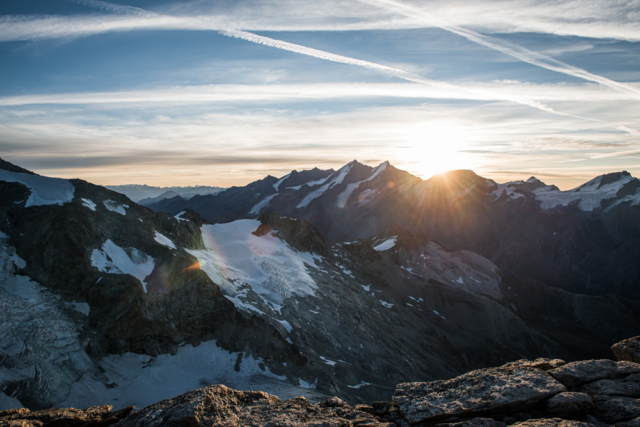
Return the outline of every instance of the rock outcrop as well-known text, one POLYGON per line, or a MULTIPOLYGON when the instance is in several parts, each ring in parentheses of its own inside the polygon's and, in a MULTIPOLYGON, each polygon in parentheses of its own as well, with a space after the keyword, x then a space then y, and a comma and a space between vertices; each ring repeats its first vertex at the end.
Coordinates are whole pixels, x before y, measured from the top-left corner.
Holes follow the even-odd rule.
POLYGON ((539 359, 534 361, 520 360, 500 367, 476 370, 450 380, 418 383, 405 383, 398 385, 392 402, 373 402, 371 406, 361 404, 352 407, 335 396, 321 403, 312 403, 302 397, 281 401, 278 397, 259 391, 237 391, 222 385, 212 385, 164 400, 134 412, 131 407, 111 412, 112 407, 107 405, 85 409, 53 409, 31 412, 25 408, 0 412, 0 427, 11 426, 42 427, 57 426, 126 427, 187 426, 192 427, 235 426, 394 427, 424 426, 443 427, 504 427, 511 425, 522 427, 600 427, 610 425, 618 427, 637 427, 640 423, 640 364, 626 361, 591 360, 566 364, 560 360, 539 359))
POLYGON ((612 349, 616 357, 620 360, 630 361, 640 363, 640 335, 635 337, 621 341, 613 346, 612 349))

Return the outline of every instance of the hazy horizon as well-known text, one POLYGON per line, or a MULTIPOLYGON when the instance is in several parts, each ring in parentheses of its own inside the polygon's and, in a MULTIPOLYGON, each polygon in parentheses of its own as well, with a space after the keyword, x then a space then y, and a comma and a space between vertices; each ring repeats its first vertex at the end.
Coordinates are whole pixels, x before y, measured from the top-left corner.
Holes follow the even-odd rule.
POLYGON ((315 2, 280 0, 119 1, 71 0, 22 2, 9 0, 0 4, 0 157, 41 174, 54 177, 79 178, 101 185, 147 184, 153 186, 241 186, 269 175, 280 177, 293 170, 339 168, 355 158, 371 167, 385 161, 424 179, 445 170, 470 169, 499 183, 536 177, 567 191, 599 175, 624 170, 640 177, 640 25, 636 3, 603 4, 594 0, 549 3, 537 0, 499 1, 366 0, 315 2))

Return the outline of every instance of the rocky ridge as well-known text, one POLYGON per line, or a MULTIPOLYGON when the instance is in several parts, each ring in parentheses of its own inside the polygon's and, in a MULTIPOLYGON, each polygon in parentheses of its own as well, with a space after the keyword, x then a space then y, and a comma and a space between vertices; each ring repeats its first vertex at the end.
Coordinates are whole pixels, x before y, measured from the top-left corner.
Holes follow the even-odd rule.
MULTIPOLYGON (((0 426, 81 426, 104 427, 112 425, 120 427, 191 426, 318 426, 405 427, 417 425, 440 427, 500 427, 511 425, 526 427, 540 426, 575 427, 634 427, 640 425, 640 364, 623 360, 588 360, 566 363, 562 360, 539 359, 515 361, 500 367, 476 370, 449 380, 398 384, 392 402, 374 402, 370 405, 351 406, 336 397, 314 405, 302 396, 284 401, 263 392, 242 392, 219 385, 213 385, 153 404, 137 411, 130 407, 114 412, 107 405, 80 410, 72 408, 35 411, 20 409, 0 412, 0 426)), ((637 346, 640 342, 640 336, 625 341, 637 346)), ((637 357, 636 350, 629 350, 637 357)))

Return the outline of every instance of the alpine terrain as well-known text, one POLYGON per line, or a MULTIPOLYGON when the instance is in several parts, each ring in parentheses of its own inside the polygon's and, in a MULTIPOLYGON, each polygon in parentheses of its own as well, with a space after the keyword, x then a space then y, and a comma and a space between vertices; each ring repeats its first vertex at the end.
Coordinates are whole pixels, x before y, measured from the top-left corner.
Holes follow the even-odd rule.
MULTIPOLYGON (((466 372, 539 357, 567 361, 613 358, 610 346, 640 332, 640 267, 636 261, 640 245, 640 182, 626 173, 603 175, 568 193, 533 179, 501 185, 467 171, 458 171, 423 181, 385 162, 373 169, 354 161, 338 170, 293 172, 279 179, 272 177, 213 195, 166 199, 146 208, 118 192, 80 180, 48 179, 2 160, 0 170, 0 409, 84 408, 109 404, 117 410, 133 406, 140 408, 168 399, 191 400, 177 396, 203 387, 207 396, 225 396, 237 403, 257 400, 275 404, 281 399, 303 396, 328 411, 374 401, 390 401, 395 392, 396 406, 380 410, 400 425, 424 423, 427 418, 408 396, 423 392, 402 383, 451 381, 466 372), (264 391, 253 395, 229 389, 264 391)), ((534 399, 537 404, 570 386, 549 381, 542 373, 526 371, 547 390, 534 399)), ((110 410, 94 412, 96 423, 110 410)), ((133 417, 126 425, 147 425, 133 417)))

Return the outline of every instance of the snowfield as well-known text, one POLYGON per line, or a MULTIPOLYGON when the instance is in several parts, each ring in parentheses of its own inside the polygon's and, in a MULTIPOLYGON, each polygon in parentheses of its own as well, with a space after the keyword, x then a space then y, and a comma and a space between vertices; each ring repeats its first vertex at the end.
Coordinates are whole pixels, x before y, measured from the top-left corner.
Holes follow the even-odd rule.
POLYGON ((151 274, 155 266, 155 260, 146 254, 134 248, 123 249, 114 243, 109 239, 103 245, 101 249, 94 249, 91 256, 92 266, 96 267, 99 271, 114 274, 128 274, 138 279, 142 284, 145 294, 147 291, 145 278, 151 274))
POLYGON ((16 182, 24 185, 32 191, 26 203, 26 207, 57 204, 61 205, 72 201, 74 196, 75 187, 70 181, 63 179, 43 177, 43 176, 11 172, 4 170, 0 170, 0 181, 11 182, 16 182))
POLYGON ((188 250, 186 251, 198 259, 201 269, 216 283, 220 285, 223 291, 240 308, 246 308, 237 304, 236 296, 241 295, 243 286, 248 285, 266 302, 278 310, 285 299, 295 295, 303 297, 314 296, 317 285, 308 272, 308 266, 313 267, 318 256, 293 250, 283 241, 271 233, 259 237, 252 234, 261 224, 258 220, 240 220, 226 224, 204 225, 201 229, 206 250, 188 250))
POLYGON ((155 231, 155 233, 154 240, 158 243, 162 245, 171 249, 177 249, 176 245, 167 237, 157 231, 155 231))
MULTIPOLYGON (((578 208, 584 211, 590 212, 600 207, 603 200, 614 198, 622 187, 634 179, 632 176, 625 176, 614 182, 600 186, 602 179, 602 175, 570 191, 561 191, 551 186, 542 187, 533 191, 536 196, 536 200, 541 201, 541 208, 545 210, 551 209, 557 206, 566 206, 570 203, 579 200, 578 208)), ((640 193, 636 192, 635 197, 631 196, 628 200, 634 202, 640 202, 640 193)))

